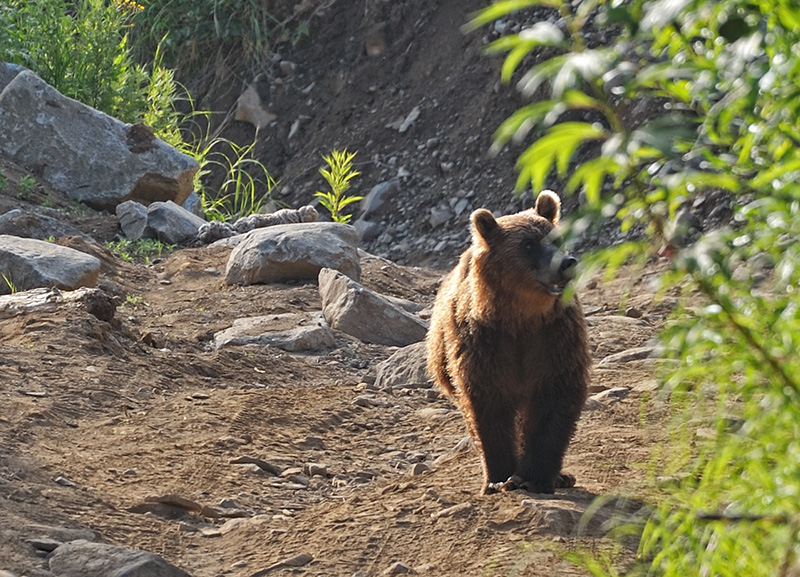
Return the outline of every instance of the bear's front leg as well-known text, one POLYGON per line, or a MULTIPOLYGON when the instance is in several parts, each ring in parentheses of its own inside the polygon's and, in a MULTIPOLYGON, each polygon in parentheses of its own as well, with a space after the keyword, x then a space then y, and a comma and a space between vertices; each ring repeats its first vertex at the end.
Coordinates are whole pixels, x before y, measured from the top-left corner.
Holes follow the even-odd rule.
POLYGON ((513 474, 517 467, 517 459, 515 441, 515 426, 514 411, 500 395, 472 395, 467 405, 463 409, 470 426, 470 430, 477 447, 481 453, 484 473, 483 494, 492 493, 513 474))
POLYGON ((575 486, 575 477, 561 471, 564 456, 574 431, 583 403, 583 397, 581 393, 572 398, 564 393, 571 389, 565 386, 563 382, 553 382, 545 394, 531 400, 526 408, 522 424, 523 446, 522 453, 515 475, 516 479, 510 479, 509 486, 516 484, 520 488, 533 492, 553 494, 556 488, 569 488, 575 486))

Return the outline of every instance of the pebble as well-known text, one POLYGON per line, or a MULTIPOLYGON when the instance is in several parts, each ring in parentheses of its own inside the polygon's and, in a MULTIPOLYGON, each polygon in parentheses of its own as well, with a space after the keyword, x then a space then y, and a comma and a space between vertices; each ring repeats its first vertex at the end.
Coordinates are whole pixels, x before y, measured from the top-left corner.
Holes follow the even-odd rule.
MULTIPOLYGON (((62 544, 61 542, 53 539, 39 538, 32 538, 30 539, 25 539, 25 542, 29 544, 36 549, 48 552, 52 551, 62 544)), ((2 577, 1 573, 0 577, 2 577)))
POLYGON ((383 575, 400 575, 407 574, 411 573, 411 568, 402 563, 398 561, 391 564, 387 569, 382 572, 383 575))
POLYGON ((431 514, 431 519, 435 520, 441 518, 448 518, 452 517, 454 518, 466 516, 474 511, 474 506, 468 502, 464 502, 438 511, 431 514))
POLYGON ((590 396, 590 399, 598 402, 614 402, 622 400, 629 395, 630 391, 627 387, 615 387, 590 396))
POLYGON ((310 477, 319 476, 323 477, 327 477, 328 473, 328 470, 326 465, 315 463, 307 463, 304 467, 304 472, 310 477))
POLYGON ((76 484, 65 477, 63 476, 59 476, 54 479, 55 483, 61 486, 68 487, 74 487, 77 485, 76 484))
POLYGON ((429 471, 430 471, 430 467, 424 463, 418 462, 413 465, 411 469, 411 475, 416 476, 421 475, 429 471))

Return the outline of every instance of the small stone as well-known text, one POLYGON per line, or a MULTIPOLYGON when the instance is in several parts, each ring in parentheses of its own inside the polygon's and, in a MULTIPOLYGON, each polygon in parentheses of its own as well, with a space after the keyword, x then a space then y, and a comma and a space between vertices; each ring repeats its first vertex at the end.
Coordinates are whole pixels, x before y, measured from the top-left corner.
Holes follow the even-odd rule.
POLYGON ((438 511, 431 514, 431 519, 435 520, 441 518, 448 518, 452 517, 455 518, 467 516, 474 511, 474 506, 468 502, 464 502, 438 511))
POLYGON ((629 395, 630 391, 627 387, 615 387, 590 396, 590 399, 598 402, 614 402, 622 400, 629 395))
POLYGON ((25 539, 25 543, 26 542, 36 549, 48 552, 50 552, 54 550, 62 544, 61 542, 53 539, 39 538, 32 538, 30 539, 25 539))
POLYGON ((411 469, 411 475, 416 476, 421 475, 429 471, 430 471, 430 467, 423 463, 419 462, 415 463, 411 469))
POLYGON ((632 306, 627 308, 625 312, 625 316, 631 318, 636 318, 636 319, 640 318, 644 315, 643 314, 641 310, 635 307, 632 306))
POLYGON ((399 575, 408 574, 412 572, 411 568, 402 563, 398 561, 393 563, 387 569, 382 572, 383 575, 399 575))
POLYGON ((76 484, 65 477, 63 476, 59 476, 54 479, 55 483, 61 486, 68 487, 74 487, 77 485, 76 484))
POLYGON ((327 477, 328 473, 327 466, 322 464, 314 463, 307 463, 304 467, 304 472, 310 477, 318 476, 327 477))

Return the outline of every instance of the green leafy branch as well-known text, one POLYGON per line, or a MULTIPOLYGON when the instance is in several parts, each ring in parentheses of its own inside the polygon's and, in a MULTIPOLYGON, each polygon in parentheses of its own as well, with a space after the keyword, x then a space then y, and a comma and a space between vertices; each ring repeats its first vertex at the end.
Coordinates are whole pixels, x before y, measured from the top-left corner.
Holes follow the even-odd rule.
POLYGON ((345 223, 349 222, 353 215, 342 212, 344 208, 363 199, 363 196, 355 195, 348 195, 347 192, 350 188, 352 179, 361 173, 352 168, 352 161, 357 153, 349 153, 346 149, 341 151, 333 150, 330 155, 322 157, 328 165, 328 169, 321 168, 320 173, 329 185, 331 191, 323 192, 316 192, 314 196, 320 199, 320 204, 329 211, 334 222, 345 223))

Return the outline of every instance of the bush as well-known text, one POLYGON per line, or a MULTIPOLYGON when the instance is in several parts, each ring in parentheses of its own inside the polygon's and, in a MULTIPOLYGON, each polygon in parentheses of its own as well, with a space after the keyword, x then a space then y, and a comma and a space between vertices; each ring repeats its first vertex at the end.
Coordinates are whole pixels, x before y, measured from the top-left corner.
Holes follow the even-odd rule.
MULTIPOLYGON (((495 136, 495 149, 535 136, 520 158, 518 188, 538 190, 560 179, 569 193, 581 192, 586 200, 582 214, 571 222, 573 236, 614 214, 625 231, 635 227, 648 232, 644 241, 604 250, 588 257, 594 266, 614 266, 633 255, 649 254, 664 246, 673 266, 664 279, 665 287, 682 286, 685 300, 662 338, 667 354, 680 362, 663 374, 663 384, 678 417, 672 459, 662 463, 663 473, 677 480, 670 488, 654 488, 659 500, 641 535, 638 562, 629 572, 652 575, 786 575, 798 568, 800 511, 800 316, 798 303, 800 215, 800 149, 798 145, 800 100, 800 6, 783 0, 671 0, 612 2, 588 0, 575 4, 560 0, 504 0, 479 13, 468 27, 476 28, 521 8, 550 7, 554 15, 517 34, 501 38, 487 46, 488 52, 507 53, 501 74, 506 82, 516 78, 523 94, 546 96, 520 109, 500 126, 495 136), (700 195, 720 191, 734 197, 734 215, 731 225, 709 234, 690 247, 682 248, 668 232, 679 211, 700 195), (714 432, 705 440, 693 434, 700 425, 714 432), (636 119, 628 112, 637 106, 649 112, 636 119), (593 46, 597 31, 610 40, 593 46)), ((590 564, 593 574, 606 574, 597 563, 590 564)))

